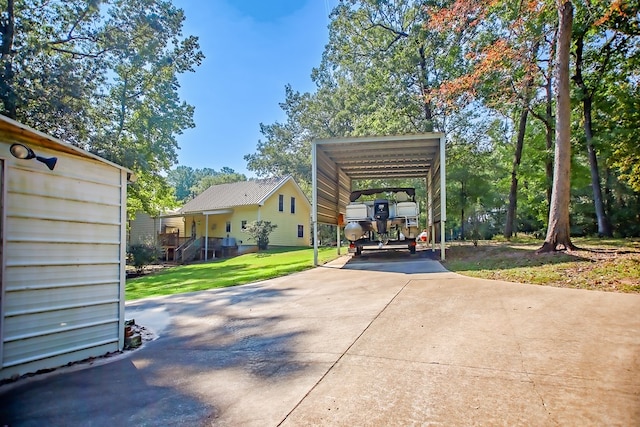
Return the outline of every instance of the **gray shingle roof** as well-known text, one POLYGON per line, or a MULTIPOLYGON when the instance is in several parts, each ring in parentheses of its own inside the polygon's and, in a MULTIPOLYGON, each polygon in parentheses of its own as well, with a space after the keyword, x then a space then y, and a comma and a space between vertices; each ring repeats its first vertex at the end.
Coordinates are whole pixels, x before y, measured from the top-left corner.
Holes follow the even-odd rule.
POLYGON ((230 208, 237 206, 258 205, 264 202, 268 197, 288 180, 293 178, 290 175, 285 177, 275 178, 260 179, 217 185, 213 185, 190 201, 185 204, 178 212, 184 214, 212 210, 230 208))

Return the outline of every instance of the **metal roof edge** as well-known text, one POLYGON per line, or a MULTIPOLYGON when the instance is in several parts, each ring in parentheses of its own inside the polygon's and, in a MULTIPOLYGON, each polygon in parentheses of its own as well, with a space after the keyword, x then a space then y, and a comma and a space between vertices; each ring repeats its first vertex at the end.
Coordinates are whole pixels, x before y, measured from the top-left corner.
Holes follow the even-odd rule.
POLYGON ((258 201, 258 205, 263 206, 270 197, 279 189, 290 179, 292 179, 292 175, 286 175, 286 176, 279 178, 279 180, 269 192, 258 201))
POLYGON ((409 141, 425 139, 426 138, 439 139, 444 137, 444 132, 425 132, 427 133, 411 134, 403 134, 387 136, 364 136, 344 137, 328 138, 316 139, 311 142, 314 144, 352 143, 364 142, 395 141, 409 141))
POLYGON ((82 157, 93 159, 128 172, 128 179, 135 181, 135 176, 132 170, 78 147, 63 141, 3 115, 0 115, 0 133, 12 138, 10 132, 13 132, 16 142, 35 143, 45 147, 69 154, 73 154, 82 157))
POLYGON ((264 197, 264 198, 260 200, 259 205, 262 206, 266 201, 270 197, 279 189, 283 186, 290 181, 294 184, 298 192, 304 199, 308 207, 311 209, 312 205, 296 181, 291 174, 289 174, 282 178, 280 182, 275 186, 273 190, 264 197))

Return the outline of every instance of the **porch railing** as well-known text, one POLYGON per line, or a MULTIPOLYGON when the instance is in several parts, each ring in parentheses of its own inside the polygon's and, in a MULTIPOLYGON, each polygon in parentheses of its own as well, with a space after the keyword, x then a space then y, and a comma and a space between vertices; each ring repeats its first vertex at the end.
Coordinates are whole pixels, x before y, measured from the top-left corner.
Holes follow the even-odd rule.
POLYGON ((191 262, 197 259, 212 259, 218 257, 225 257, 237 254, 237 246, 223 246, 223 242, 225 239, 217 237, 209 237, 206 246, 206 255, 205 252, 205 237, 194 238, 192 237, 175 249, 175 261, 181 263, 186 263, 191 262))
POLYGON ((159 246, 164 247, 168 247, 177 248, 180 244, 180 240, 179 233, 178 232, 174 233, 158 233, 158 242, 159 246))
POLYGON ((176 249, 176 261, 181 263, 185 263, 193 261, 198 255, 201 243, 201 238, 191 238, 176 249))

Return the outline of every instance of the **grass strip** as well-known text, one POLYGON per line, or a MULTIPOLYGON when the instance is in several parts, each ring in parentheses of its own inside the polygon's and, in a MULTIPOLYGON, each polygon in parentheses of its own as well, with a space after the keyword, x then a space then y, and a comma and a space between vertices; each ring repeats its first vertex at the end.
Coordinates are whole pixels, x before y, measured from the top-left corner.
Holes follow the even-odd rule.
MULTIPOLYGON (((182 293, 232 286, 255 282, 281 276, 308 269, 313 268, 313 248, 275 248, 255 253, 245 254, 235 257, 214 260, 206 262, 177 266, 161 270, 155 273, 127 280, 125 294, 127 300, 182 293)), ((320 265, 338 257, 335 247, 319 248, 318 259, 320 265)), ((347 253, 344 248, 342 254, 347 253)))

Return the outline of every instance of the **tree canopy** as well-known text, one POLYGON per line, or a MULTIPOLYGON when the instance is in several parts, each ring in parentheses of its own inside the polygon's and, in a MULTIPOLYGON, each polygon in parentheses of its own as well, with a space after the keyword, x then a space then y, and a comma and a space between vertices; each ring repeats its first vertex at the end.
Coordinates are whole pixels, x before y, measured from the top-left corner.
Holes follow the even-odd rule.
POLYGON ((209 168, 195 169, 186 165, 181 165, 169 171, 167 176, 167 180, 170 186, 175 189, 175 197, 179 203, 183 203, 198 195, 213 185, 242 181, 246 181, 247 177, 243 174, 239 174, 230 168, 224 167, 219 171, 209 168))
POLYGON ((310 188, 310 142, 315 138, 413 133, 435 130, 445 132, 448 146, 449 213, 447 228, 462 238, 480 220, 490 236, 511 226, 509 233, 528 232, 539 234, 548 227, 555 168, 563 167, 569 192, 560 200, 569 234, 607 234, 607 221, 616 235, 640 235, 640 152, 637 145, 640 77, 640 5, 636 2, 595 0, 562 2, 571 6, 572 28, 566 35, 568 106, 558 118, 558 3, 548 0, 513 2, 503 0, 399 1, 341 0, 331 14, 330 33, 321 63, 311 73, 317 89, 311 93, 300 93, 288 85, 285 90, 285 100, 281 105, 287 116, 286 122, 261 125, 264 140, 259 141, 256 153, 246 156, 249 169, 263 176, 291 173, 310 188), (557 157, 557 131, 562 130, 562 160, 557 157))
POLYGON ((181 73, 194 71, 203 59, 197 37, 182 35, 184 13, 167 0, 2 0, 0 21, 1 45, 0 72, 0 96, 3 114, 44 132, 97 154, 134 171, 138 178, 129 188, 129 210, 156 213, 173 202, 173 191, 163 176, 177 160, 177 136, 193 125, 193 107, 180 99, 178 77, 181 73))

